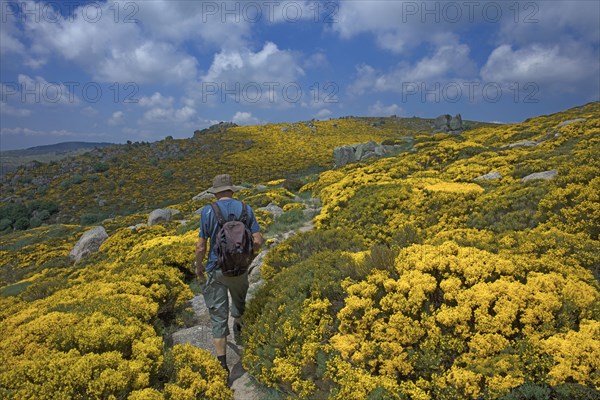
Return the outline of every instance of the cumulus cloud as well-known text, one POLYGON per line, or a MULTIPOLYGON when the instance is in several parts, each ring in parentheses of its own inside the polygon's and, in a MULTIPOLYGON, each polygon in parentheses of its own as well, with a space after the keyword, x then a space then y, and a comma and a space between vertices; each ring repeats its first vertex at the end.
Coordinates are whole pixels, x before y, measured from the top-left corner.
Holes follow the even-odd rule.
POLYGON ((113 113, 108 121, 108 124, 112 126, 115 126, 123 123, 125 115, 124 114, 122 111, 118 111, 113 113))
POLYGON ((567 92, 584 91, 597 95, 600 89, 600 68, 597 57, 593 53, 582 48, 576 49, 572 47, 565 49, 559 45, 547 46, 536 44, 514 50, 511 45, 505 44, 496 48, 490 55, 485 65, 481 70, 481 75, 484 81, 493 82, 504 84, 533 82, 542 88, 567 92))
POLYGON ((234 116, 232 118, 232 122, 233 122, 239 125, 257 125, 261 123, 261 121, 250 113, 251 112, 236 112, 234 116))
POLYGON ((223 50, 216 55, 208 71, 201 79, 201 87, 194 95, 202 94, 203 102, 213 101, 244 103, 248 105, 256 104, 261 105, 284 105, 288 99, 285 95, 296 96, 293 92, 299 85, 297 81, 299 77, 304 75, 303 69, 299 66, 298 55, 290 51, 279 49, 277 45, 271 42, 266 42, 261 50, 255 52, 247 48, 234 50, 223 50), (292 85, 292 89, 288 90, 292 85))
POLYGON ((156 107, 149 110, 145 112, 143 117, 144 121, 149 122, 165 122, 182 123, 190 121, 196 114, 196 110, 188 106, 184 106, 178 109, 174 108, 168 108, 156 107))
POLYGON ((457 37, 452 40, 440 41, 432 55, 424 57, 420 60, 413 63, 403 62, 386 72, 377 71, 374 67, 366 64, 358 66, 356 78, 349 86, 348 90, 350 94, 359 95, 369 91, 390 91, 401 92, 407 84, 436 83, 445 84, 446 82, 476 77, 478 73, 476 64, 470 57, 470 48, 465 44, 459 43, 457 37))
POLYGON ((380 101, 378 101, 374 104, 368 107, 369 115, 379 116, 402 115, 402 108, 396 104, 385 105, 380 101))
POLYGON ((18 84, 16 87, 20 93, 20 101, 27 104, 62 105, 76 105, 81 103, 80 99, 63 83, 55 82, 49 82, 44 78, 40 76, 33 78, 24 74, 19 74, 17 80, 18 84))
MULTIPOLYGON (((25 31, 31 43, 31 52, 36 58, 37 63, 42 64, 52 57, 59 56, 83 67, 97 80, 108 82, 132 82, 141 83, 158 81, 180 83, 195 78, 197 74, 197 60, 169 41, 162 39, 149 37, 141 28, 142 24, 130 23, 119 20, 115 21, 115 7, 123 7, 123 3, 93 3, 99 8, 98 15, 104 16, 95 21, 86 16, 86 9, 83 5, 74 9, 73 14, 64 16, 45 3, 37 3, 31 1, 23 3, 23 7, 30 10, 44 8, 47 17, 36 20, 30 17, 25 23, 25 31)), ((139 7, 145 7, 146 3, 154 4, 160 2, 130 2, 139 7)))
POLYGON ((172 107, 174 100, 173 96, 165 97, 160 92, 155 92, 151 97, 144 96, 140 98, 138 104, 144 107, 172 107))
POLYGON ((12 116, 17 117, 27 117, 31 115, 32 111, 28 109, 26 109, 14 107, 9 104, 5 102, 0 102, 0 115, 12 116))
POLYGON ((315 114, 316 119, 317 118, 326 118, 332 115, 332 111, 326 108, 324 108, 320 110, 315 114))

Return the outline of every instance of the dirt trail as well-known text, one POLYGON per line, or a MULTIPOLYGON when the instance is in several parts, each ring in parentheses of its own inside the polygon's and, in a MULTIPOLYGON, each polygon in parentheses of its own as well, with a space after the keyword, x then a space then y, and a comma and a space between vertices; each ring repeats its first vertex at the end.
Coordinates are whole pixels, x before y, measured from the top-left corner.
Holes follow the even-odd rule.
MULTIPOLYGON (((243 347, 236 344, 232 334, 228 337, 227 352, 227 363, 231 372, 229 382, 234 393, 234 399, 245 400, 258 400, 268 397, 269 389, 262 386, 250 376, 248 372, 244 370, 241 360, 243 352, 243 347)), ((201 294, 194 297, 190 302, 198 323, 194 326, 176 331, 172 336, 173 344, 189 344, 206 350, 216 356, 213 345, 210 320, 203 296, 201 294)), ((251 267, 251 272, 249 277, 250 285, 247 297, 247 301, 251 300, 258 288, 262 283, 260 272, 267 250, 263 250, 255 259, 251 267)), ((300 228, 275 236, 276 241, 280 242, 299 232, 306 232, 313 228, 312 222, 308 221, 300 228)), ((310 212, 316 213, 320 210, 314 201, 309 201, 307 205, 310 212)), ((230 316, 229 321, 229 331, 233 332, 233 320, 230 316)))
MULTIPOLYGON (((234 393, 234 398, 246 400, 259 400, 265 397, 265 389, 261 388, 242 367, 241 359, 243 347, 236 344, 232 334, 228 337, 227 352, 227 361, 230 371, 230 378, 229 382, 234 393)), ((191 305, 198 322, 195 326, 180 330, 174 333, 172 337, 174 344, 181 344, 188 343, 208 351, 212 354, 216 356, 212 339, 212 330, 210 320, 203 296, 201 294, 194 297, 191 301, 191 305)), ((253 263, 254 268, 251 273, 250 278, 251 285, 249 290, 248 301, 261 282, 260 275, 260 267, 267 251, 262 251, 253 263)), ((229 322, 230 331, 233 332, 232 319, 230 317, 229 322)))

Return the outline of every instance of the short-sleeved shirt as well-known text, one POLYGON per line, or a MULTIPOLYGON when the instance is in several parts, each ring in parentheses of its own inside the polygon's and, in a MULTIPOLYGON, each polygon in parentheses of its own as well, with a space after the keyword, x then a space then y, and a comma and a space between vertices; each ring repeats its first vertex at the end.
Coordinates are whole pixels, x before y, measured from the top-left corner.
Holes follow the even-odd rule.
MULTIPOLYGON (((217 218, 211 206, 207 204, 201 211, 201 220, 199 236, 204 239, 210 238, 210 249, 208 255, 208 259, 205 270, 208 272, 212 271, 216 266, 218 259, 213 243, 215 243, 217 234, 219 230, 217 218)), ((227 220, 232 216, 239 221, 242 211, 242 202, 235 199, 223 199, 216 202, 217 206, 218 205, 225 220, 227 220)), ((247 205, 248 218, 246 224, 252 233, 260 232, 260 227, 256 219, 253 211, 251 207, 247 205)))

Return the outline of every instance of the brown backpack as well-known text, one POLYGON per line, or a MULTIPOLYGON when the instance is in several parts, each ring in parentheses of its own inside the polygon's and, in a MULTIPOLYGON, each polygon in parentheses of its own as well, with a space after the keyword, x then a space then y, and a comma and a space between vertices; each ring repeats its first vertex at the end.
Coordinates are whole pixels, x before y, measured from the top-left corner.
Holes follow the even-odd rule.
POLYGON ((248 213, 246 204, 242 202, 242 211, 239 220, 233 219, 225 220, 219 207, 216 203, 212 203, 211 206, 215 214, 219 228, 214 245, 218 260, 217 265, 225 276, 237 276, 245 273, 248 269, 253 259, 253 237, 251 232, 247 225, 248 213))

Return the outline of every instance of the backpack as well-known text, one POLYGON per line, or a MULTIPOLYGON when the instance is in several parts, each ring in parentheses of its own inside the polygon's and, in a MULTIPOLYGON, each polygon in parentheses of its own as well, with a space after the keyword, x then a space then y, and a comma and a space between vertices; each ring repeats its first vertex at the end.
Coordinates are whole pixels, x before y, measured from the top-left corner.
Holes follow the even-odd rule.
POLYGON ((237 276, 242 274, 247 271, 253 259, 253 247, 254 243, 252 234, 246 223, 248 218, 247 205, 242 202, 242 212, 238 221, 230 218, 227 222, 224 218, 219 207, 216 203, 212 203, 211 206, 216 216, 219 228, 214 246, 218 258, 217 265, 221 270, 224 276, 237 276))

